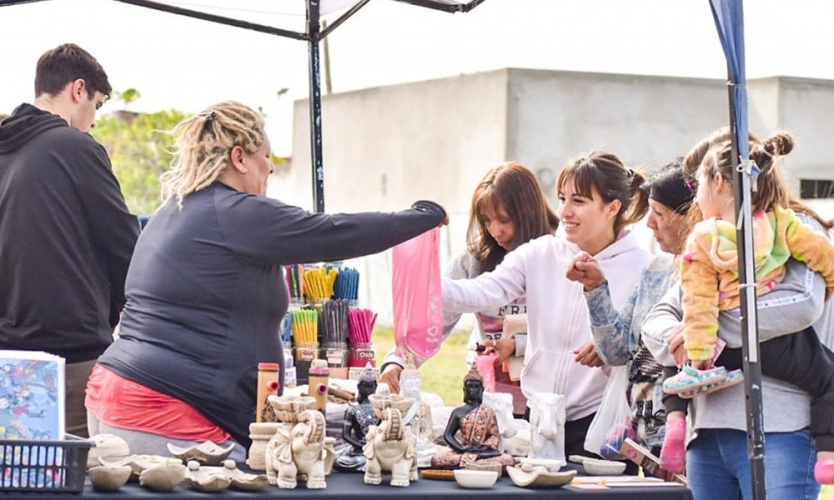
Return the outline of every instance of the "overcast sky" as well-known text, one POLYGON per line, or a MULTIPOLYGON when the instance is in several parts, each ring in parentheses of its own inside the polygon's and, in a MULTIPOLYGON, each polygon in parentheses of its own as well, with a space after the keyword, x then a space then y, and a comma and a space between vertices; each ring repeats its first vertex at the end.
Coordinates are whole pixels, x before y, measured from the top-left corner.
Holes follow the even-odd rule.
MULTIPOLYGON (((386 0, 374 0, 330 36, 330 48, 334 92, 510 67, 722 78, 727 72, 707 0, 488 0, 468 14, 453 15, 386 0)), ((70 40, 90 51, 104 66, 116 91, 136 87, 143 96, 132 108, 141 112, 172 108, 195 112, 216 100, 235 99, 266 111, 274 149, 279 154, 290 155, 291 100, 307 97, 307 43, 167 14, 107 0, 55 0, 0 8, 0 112, 10 112, 18 103, 32 100, 35 61, 43 51, 70 40), (283 97, 276 96, 280 88, 290 88, 283 97)), ((834 2, 823 0, 749 0, 745 3, 748 77, 784 75, 834 79, 834 2)), ((165 0, 171 3, 284 28, 303 30, 304 0, 165 0)), ((119 107, 111 102, 104 111, 119 107)))

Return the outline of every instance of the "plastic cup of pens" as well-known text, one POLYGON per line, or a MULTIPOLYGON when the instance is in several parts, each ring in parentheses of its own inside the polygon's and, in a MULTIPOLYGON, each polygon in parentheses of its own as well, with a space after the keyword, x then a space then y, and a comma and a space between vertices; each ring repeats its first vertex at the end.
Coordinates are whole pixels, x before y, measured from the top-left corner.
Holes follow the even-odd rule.
POLYGON ((374 368, 376 365, 376 352, 374 346, 371 344, 363 344, 359 345, 351 345, 350 350, 350 354, 348 363, 349 367, 356 368, 364 368, 369 362, 374 368))
POLYGON ((324 345, 320 350, 321 358, 327 360, 330 376, 334 378, 347 379, 349 370, 348 365, 348 357, 349 351, 346 343, 330 343, 324 345))
MULTIPOLYGON (((291 311, 291 323, 290 327, 292 342, 295 346, 294 355, 296 370, 297 384, 306 384, 308 379, 308 373, 312 360, 317 358, 318 351, 318 330, 319 316, 316 310, 304 310, 291 311)), ((282 340, 286 341, 286 336, 282 340)))
POLYGON ((309 377, 309 370, 314 360, 318 358, 318 353, 319 349, 317 344, 312 344, 308 345, 297 345, 294 350, 294 355, 296 371, 296 378, 297 384, 302 385, 307 384, 309 377))
POLYGON ((284 276, 289 294, 289 304, 292 309, 299 309, 304 302, 303 273, 303 265, 297 264, 295 265, 288 265, 284 266, 284 276))

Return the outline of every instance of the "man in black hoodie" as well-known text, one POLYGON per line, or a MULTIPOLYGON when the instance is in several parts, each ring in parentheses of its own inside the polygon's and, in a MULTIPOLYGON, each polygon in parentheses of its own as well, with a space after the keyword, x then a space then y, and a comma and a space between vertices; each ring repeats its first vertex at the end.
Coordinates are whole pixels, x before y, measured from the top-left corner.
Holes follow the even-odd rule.
POLYGON ((124 281, 139 229, 138 219, 129 213, 105 149, 87 133, 94 125, 96 112, 112 91, 107 76, 100 64, 88 53, 74 44, 64 44, 43 54, 37 63, 34 105, 22 104, 0 124, 0 349, 43 350, 66 358, 66 428, 69 433, 86 436, 85 386, 94 362, 112 341, 112 331, 124 302, 124 281))

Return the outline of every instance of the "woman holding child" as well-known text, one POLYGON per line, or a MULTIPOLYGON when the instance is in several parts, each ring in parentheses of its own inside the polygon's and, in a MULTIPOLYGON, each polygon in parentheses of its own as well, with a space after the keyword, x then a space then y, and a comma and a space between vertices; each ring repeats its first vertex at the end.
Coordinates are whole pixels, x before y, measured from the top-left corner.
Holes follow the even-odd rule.
MULTIPOLYGON (((814 407, 818 411, 831 384, 830 355, 810 333, 829 331, 833 326, 830 306, 818 317, 824 294, 823 281, 804 265, 788 261, 784 279, 762 282, 774 289, 758 300, 758 323, 762 354, 764 419, 766 451, 765 460, 767 497, 779 499, 817 499, 820 484, 831 480, 831 453, 826 453, 830 438, 831 414, 821 420, 810 411, 808 393, 798 387, 815 392, 814 407), (801 369, 797 366, 782 366, 797 358, 791 350, 796 342, 816 348, 801 350, 807 357, 803 363, 820 362, 820 369, 801 369), (768 356, 768 343, 784 342, 785 349, 773 356, 768 356), (814 374, 815 384, 805 384, 790 372, 814 374), (781 379, 770 379, 768 373, 781 379), (806 328, 813 323, 813 331, 806 328)), ((752 498, 747 448, 744 397, 741 385, 693 398, 691 407, 692 437, 686 452, 689 486, 696 500, 752 498)), ((735 223, 734 214, 718 213, 712 202, 730 206, 734 199, 725 190, 729 183, 730 135, 725 128, 710 136, 693 149, 684 161, 688 177, 698 180, 698 203, 705 216, 715 217, 705 224, 735 223)), ((750 156, 762 170, 751 202, 761 222, 785 207, 802 214, 802 218, 819 230, 831 226, 812 211, 794 199, 785 186, 774 160, 792 149, 794 139, 784 134, 778 134, 763 141, 750 137, 750 156)), ((688 337, 684 348, 680 327, 689 327, 687 309, 694 305, 690 302, 682 303, 680 290, 674 287, 647 317, 643 327, 645 342, 653 344, 665 364, 672 364, 671 357, 662 351, 667 346, 679 365, 690 363, 694 369, 713 368, 698 351, 706 344, 703 333, 688 337)), ((727 351, 736 351, 741 342, 737 312, 722 309, 717 316, 717 335, 728 344, 717 363, 727 351)), ((796 253, 799 246, 791 247, 788 237, 785 254, 799 257, 818 267, 811 252, 796 253)), ((714 306, 718 310, 721 297, 728 297, 728 287, 723 286, 714 306)), ((702 239, 696 235, 689 244, 690 248, 702 239)), ((698 258, 693 251, 692 262, 698 258)), ((820 246, 819 251, 831 251, 820 246)))

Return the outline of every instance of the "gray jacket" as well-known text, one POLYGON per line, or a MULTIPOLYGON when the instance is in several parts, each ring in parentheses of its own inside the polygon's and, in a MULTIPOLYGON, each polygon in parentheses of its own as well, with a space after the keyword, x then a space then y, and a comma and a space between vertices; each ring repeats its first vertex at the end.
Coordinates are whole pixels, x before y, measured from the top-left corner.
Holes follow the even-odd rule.
MULTIPOLYGON (((792 260, 787 265, 787 276, 771 293, 759 298, 757 311, 760 341, 764 341, 801 330, 812 324, 823 342, 831 348, 834 323, 834 308, 824 306, 825 284, 822 278, 802 264, 792 260)), ((766 432, 792 432, 808 427, 810 423, 810 397, 796 387, 774 379, 763 377, 764 428, 766 432)), ((691 430, 695 432, 701 428, 746 430, 746 418, 744 384, 736 386, 694 399, 690 408, 691 430)), ((673 286, 645 318, 642 329, 644 342, 661 363, 671 367, 674 363, 668 352, 665 339, 675 329, 682 319, 681 291, 679 286, 673 286)), ((728 347, 740 347, 742 335, 738 308, 730 311, 721 311, 719 315, 719 337, 726 342, 728 347)))

